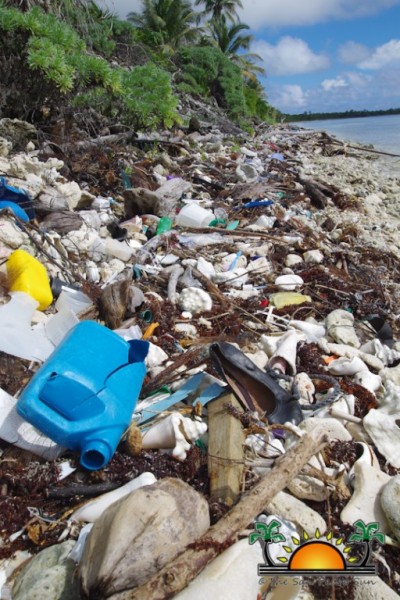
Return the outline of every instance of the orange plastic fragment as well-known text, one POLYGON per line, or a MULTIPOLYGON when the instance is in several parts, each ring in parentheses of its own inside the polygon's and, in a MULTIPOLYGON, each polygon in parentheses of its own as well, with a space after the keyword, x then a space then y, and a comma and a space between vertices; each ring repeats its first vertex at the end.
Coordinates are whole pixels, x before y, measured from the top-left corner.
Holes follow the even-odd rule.
POLYGON ((157 322, 153 322, 155 323, 150 324, 145 331, 142 339, 146 340, 150 338, 153 334, 155 330, 159 325, 159 323, 157 322))

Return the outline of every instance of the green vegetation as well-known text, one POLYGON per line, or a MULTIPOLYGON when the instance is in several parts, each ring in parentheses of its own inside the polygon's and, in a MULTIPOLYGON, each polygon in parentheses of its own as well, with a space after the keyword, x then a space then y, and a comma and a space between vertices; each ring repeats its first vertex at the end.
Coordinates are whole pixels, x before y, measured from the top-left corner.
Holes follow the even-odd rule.
POLYGON ((109 119, 137 128, 169 127, 182 121, 177 111, 179 93, 190 93, 215 100, 241 126, 251 127, 251 119, 273 120, 276 112, 267 102, 264 89, 256 77, 265 70, 257 63, 259 56, 247 52, 253 36, 242 33, 250 28, 237 20, 237 9, 242 7, 241 0, 196 0, 196 5, 204 5, 203 12, 196 12, 189 0, 142 0, 142 11, 128 14, 128 21, 123 21, 98 7, 94 0, 20 0, 0 0, 0 117, 22 118, 38 123, 69 112, 89 110, 109 119))
POLYGON ((301 114, 283 115, 286 122, 306 121, 350 118, 363 117, 378 116, 400 114, 400 108, 392 108, 394 109, 369 111, 367 110, 351 110, 343 112, 325 113, 317 113, 305 112, 301 114))

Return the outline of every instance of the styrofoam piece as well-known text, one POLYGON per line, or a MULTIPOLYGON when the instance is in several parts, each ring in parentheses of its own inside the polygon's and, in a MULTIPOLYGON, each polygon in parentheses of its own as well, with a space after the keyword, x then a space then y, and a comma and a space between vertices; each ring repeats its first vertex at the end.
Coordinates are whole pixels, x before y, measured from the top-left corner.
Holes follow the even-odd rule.
POLYGON ((64 449, 36 429, 29 423, 19 416, 16 410, 17 399, 16 399, 0 388, 0 438, 18 447, 31 452, 39 456, 48 460, 54 460, 60 456, 64 449))

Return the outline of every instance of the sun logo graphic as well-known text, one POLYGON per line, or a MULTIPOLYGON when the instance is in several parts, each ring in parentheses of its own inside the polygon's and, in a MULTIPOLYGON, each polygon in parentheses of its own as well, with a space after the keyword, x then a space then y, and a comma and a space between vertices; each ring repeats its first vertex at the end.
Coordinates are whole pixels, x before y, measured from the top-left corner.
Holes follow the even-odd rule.
POLYGON ((349 538, 346 545, 344 538, 334 539, 332 532, 322 537, 317 528, 313 539, 305 531, 301 537, 291 536, 292 546, 283 544, 288 541, 278 529, 283 526, 278 520, 274 519, 268 524, 259 522, 255 522, 255 531, 250 534, 248 543, 252 544, 258 541, 262 544, 265 564, 258 564, 258 575, 275 575, 282 574, 295 576, 316 574, 333 576, 356 575, 371 575, 376 574, 376 567, 370 564, 372 555, 371 548, 371 542, 375 539, 384 545, 385 539, 384 534, 380 532, 378 523, 365 524, 361 519, 352 524, 356 531, 349 538), (364 552, 361 558, 348 556, 352 548, 352 543, 364 543, 364 552), (273 560, 270 551, 273 544, 281 544, 282 553, 273 560))

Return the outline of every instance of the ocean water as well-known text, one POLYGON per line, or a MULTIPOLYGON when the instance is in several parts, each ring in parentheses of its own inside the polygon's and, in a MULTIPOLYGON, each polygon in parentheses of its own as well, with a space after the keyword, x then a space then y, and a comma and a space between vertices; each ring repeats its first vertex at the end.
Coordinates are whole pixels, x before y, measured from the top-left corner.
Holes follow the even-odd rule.
POLYGON ((328 120, 297 122, 292 124, 309 129, 321 131, 322 130, 339 139, 355 143, 368 144, 372 144, 376 150, 378 150, 400 155, 400 115, 387 115, 383 116, 378 116, 328 120))

